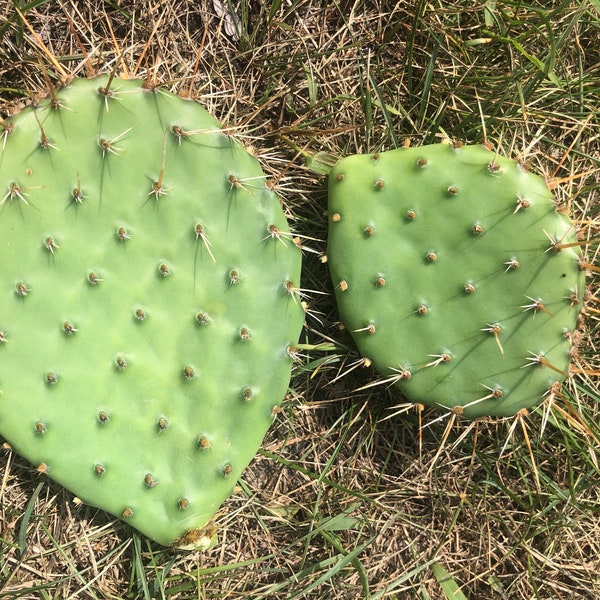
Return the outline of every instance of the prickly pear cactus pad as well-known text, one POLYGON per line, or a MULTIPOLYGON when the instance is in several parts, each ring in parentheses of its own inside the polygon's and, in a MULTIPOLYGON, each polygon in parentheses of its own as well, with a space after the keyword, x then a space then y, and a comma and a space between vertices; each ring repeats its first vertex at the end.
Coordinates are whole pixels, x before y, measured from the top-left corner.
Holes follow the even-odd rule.
POLYGON ((568 376, 571 340, 585 289, 573 224, 555 210, 554 200, 544 180, 482 146, 457 146, 439 144, 347 157, 334 166, 329 179, 329 242, 327 254, 342 322, 352 334, 361 353, 382 373, 386 382, 397 384, 411 401, 454 411, 467 417, 508 416, 539 403, 551 387, 568 376))
POLYGON ((0 143, 0 433, 17 452, 87 503, 111 512, 161 544, 199 547, 206 543, 205 526, 233 488, 238 476, 252 459, 288 387, 294 351, 305 316, 298 295, 302 254, 292 238, 280 203, 256 160, 197 103, 158 89, 146 89, 141 81, 103 78, 77 80, 2 124, 0 143))

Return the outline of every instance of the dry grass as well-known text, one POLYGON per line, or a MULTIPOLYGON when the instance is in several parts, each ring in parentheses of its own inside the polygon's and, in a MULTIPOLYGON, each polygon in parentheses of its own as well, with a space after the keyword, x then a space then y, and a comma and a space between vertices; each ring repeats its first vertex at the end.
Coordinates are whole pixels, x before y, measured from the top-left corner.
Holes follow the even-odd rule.
MULTIPOLYGON (((598 1, 469 2, 314 0, 231 3, 238 20, 235 35, 210 0, 0 2, 0 108, 6 113, 46 89, 45 76, 56 79, 62 70, 84 76, 114 68, 196 97, 255 152, 278 185, 294 230, 306 240, 304 288, 315 290, 304 340, 306 357, 292 382, 294 393, 221 515, 218 541, 207 553, 178 553, 153 545, 101 511, 73 504, 71 495, 36 473, 18 457, 5 451, 0 459, 0 598, 202 598, 439 599, 447 597, 432 568, 441 563, 468 599, 592 599, 600 597, 599 385, 596 376, 574 375, 547 416, 542 409, 525 420, 448 424, 447 419, 423 428, 434 416, 410 408, 389 419, 402 401, 393 390, 355 390, 375 376, 364 366, 335 379, 359 359, 347 335, 340 330, 324 263, 326 197, 324 179, 305 166, 304 157, 323 150, 337 156, 396 147, 408 138, 414 143, 431 142, 443 134, 470 142, 492 140, 504 154, 527 159, 532 169, 558 180, 557 199, 579 223, 583 236, 597 237, 599 217, 600 117, 600 21, 598 1)), ((598 371, 598 280, 592 278, 578 366, 598 371)), ((596 260, 597 245, 587 248, 589 263, 596 260)))

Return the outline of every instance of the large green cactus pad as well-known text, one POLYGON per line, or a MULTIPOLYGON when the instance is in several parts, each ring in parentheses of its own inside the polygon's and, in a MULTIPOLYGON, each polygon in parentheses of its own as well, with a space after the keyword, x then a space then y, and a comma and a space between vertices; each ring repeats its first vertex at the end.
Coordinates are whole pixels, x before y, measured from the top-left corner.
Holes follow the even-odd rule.
POLYGON ((404 148, 372 155, 353 155, 342 160, 331 170, 329 186, 329 243, 327 253, 342 322, 352 334, 361 353, 384 375, 384 380, 397 384, 411 401, 451 410, 470 418, 486 415, 508 416, 539 403, 552 386, 568 375, 572 334, 584 294, 584 280, 572 222, 557 212, 546 182, 510 159, 501 158, 482 146, 438 145, 404 148))
POLYGON ((86 502, 115 514, 160 543, 203 546, 205 527, 255 453, 272 421, 272 413, 287 393, 293 357, 304 316, 298 293, 302 253, 292 239, 280 202, 255 159, 197 103, 159 89, 146 89, 141 81, 103 78, 76 81, 3 123, 0 140, 0 433, 17 452, 86 502))

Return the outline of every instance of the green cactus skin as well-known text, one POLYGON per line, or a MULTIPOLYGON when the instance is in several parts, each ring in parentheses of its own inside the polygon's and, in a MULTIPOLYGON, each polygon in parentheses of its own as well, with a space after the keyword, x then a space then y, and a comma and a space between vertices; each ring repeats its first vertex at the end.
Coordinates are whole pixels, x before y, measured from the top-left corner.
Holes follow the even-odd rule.
POLYGON ((139 80, 100 79, 79 79, 4 123, 0 144, 0 433, 16 451, 87 503, 105 509, 162 544, 202 548, 207 542, 207 525, 255 453, 288 389, 292 361, 290 347, 297 342, 305 314, 297 292, 300 283, 301 251, 293 241, 279 199, 266 180, 258 162, 198 104, 162 90, 147 90, 139 80))
POLYGON ((343 158, 332 170, 329 182, 329 237, 327 254, 341 318, 362 353, 389 382, 397 384, 410 401, 453 411, 468 418, 513 415, 540 402, 549 389, 568 375, 572 336, 583 299, 584 279, 578 247, 566 245, 575 241, 574 225, 557 211, 545 181, 511 160, 498 156, 484 147, 439 144, 343 158))

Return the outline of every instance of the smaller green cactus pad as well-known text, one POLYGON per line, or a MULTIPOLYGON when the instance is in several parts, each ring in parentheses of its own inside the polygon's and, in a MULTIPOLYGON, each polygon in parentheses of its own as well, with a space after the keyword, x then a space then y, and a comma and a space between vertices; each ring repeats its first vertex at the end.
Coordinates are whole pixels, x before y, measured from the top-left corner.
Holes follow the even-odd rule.
POLYGON ((159 89, 146 89, 141 81, 103 78, 77 80, 3 123, 0 133, 0 433, 16 451, 89 504, 105 509, 160 543, 191 547, 205 546, 210 530, 205 528, 257 450, 272 421, 272 413, 288 392, 295 345, 305 317, 299 296, 301 252, 292 238, 280 203, 256 160, 197 103, 159 89))
POLYGON ((341 319, 351 333, 361 353, 370 360, 386 381, 397 384, 411 401, 450 410, 469 418, 484 416, 508 416, 539 403, 552 386, 566 378, 569 369, 571 340, 584 295, 584 272, 572 222, 556 211, 552 195, 542 177, 529 173, 517 162, 501 157, 482 146, 455 146, 440 144, 344 158, 331 170, 329 182, 329 241, 327 254, 341 319))

